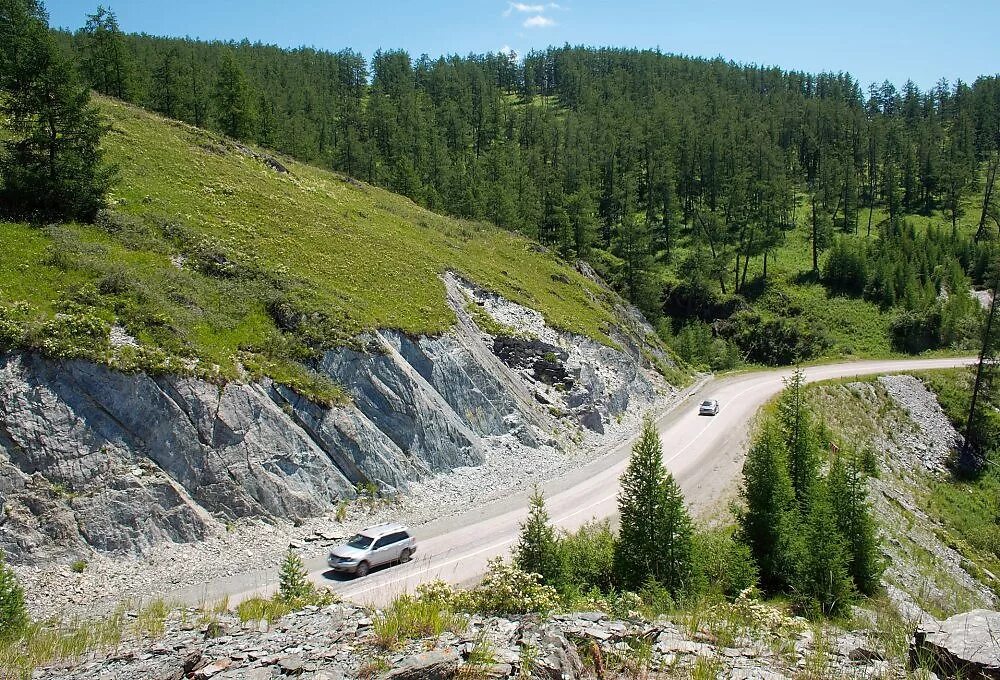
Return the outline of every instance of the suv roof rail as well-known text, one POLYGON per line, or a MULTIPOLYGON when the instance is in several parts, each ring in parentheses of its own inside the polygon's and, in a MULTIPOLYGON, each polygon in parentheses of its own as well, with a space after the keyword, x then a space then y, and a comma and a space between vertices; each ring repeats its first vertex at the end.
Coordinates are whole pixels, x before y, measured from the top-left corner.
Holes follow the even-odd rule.
POLYGON ((374 533, 389 533, 399 531, 409 531, 407 526, 397 523, 388 522, 382 524, 370 526, 362 530, 361 533, 373 532, 374 533))

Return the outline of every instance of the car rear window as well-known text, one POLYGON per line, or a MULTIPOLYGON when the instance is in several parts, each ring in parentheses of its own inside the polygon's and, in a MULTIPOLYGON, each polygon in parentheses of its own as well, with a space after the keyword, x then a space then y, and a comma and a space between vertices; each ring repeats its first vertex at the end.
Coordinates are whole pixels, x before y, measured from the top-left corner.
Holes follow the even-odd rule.
POLYGON ((357 534, 348 541, 347 545, 353 548, 360 549, 365 549, 369 547, 373 540, 371 537, 361 534, 357 534))

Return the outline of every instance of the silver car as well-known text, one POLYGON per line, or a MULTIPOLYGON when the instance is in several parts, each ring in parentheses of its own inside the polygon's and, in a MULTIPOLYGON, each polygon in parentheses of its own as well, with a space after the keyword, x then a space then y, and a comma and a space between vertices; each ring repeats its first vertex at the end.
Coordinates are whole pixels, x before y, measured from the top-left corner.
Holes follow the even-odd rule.
POLYGON ((699 415, 709 415, 714 416, 718 414, 719 410, 719 401, 712 399, 709 399, 702 401, 699 407, 699 415))
POLYGON ((408 528, 399 524, 384 524, 364 529, 345 543, 333 549, 328 556, 328 565, 336 571, 352 573, 359 577, 365 577, 372 568, 394 562, 407 562, 416 551, 416 544, 408 528))

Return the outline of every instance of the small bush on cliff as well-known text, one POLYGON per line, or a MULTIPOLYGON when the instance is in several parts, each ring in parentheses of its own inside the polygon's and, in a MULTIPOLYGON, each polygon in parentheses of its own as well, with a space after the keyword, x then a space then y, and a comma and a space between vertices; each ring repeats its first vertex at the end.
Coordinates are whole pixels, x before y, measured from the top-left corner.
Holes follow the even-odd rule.
POLYGON ((286 601, 293 601, 308 596, 314 589, 308 578, 302 559, 294 551, 289 551, 284 559, 279 575, 279 597, 286 601))
POLYGON ((23 591, 13 571, 5 564, 2 551, 0 554, 0 643, 12 640, 22 635, 29 623, 23 591))

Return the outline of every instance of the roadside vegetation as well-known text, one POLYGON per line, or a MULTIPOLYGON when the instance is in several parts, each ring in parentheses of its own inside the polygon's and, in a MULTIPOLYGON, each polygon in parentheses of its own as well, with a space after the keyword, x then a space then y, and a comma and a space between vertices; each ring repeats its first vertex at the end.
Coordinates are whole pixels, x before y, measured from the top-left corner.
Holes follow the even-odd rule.
MULTIPOLYGON (((169 617, 179 618, 204 628, 208 637, 221 634, 218 622, 219 616, 231 608, 227 599, 192 610, 161 599, 138 603, 124 602, 108 616, 83 619, 54 617, 46 620, 32 620, 28 613, 23 590, 17 582, 14 572, 3 561, 0 554, 0 678, 14 680, 29 679, 37 667, 67 663, 73 665, 93 652, 110 653, 129 642, 159 639, 165 634, 169 617)), ((281 565, 279 590, 270 598, 255 597, 241 602, 234 610, 240 621, 274 621, 289 613, 310 606, 326 606, 339 601, 329 590, 317 588, 309 582, 301 557, 290 551, 281 565)))

